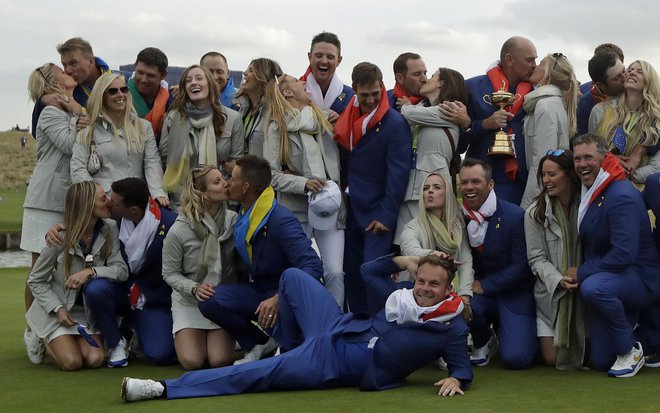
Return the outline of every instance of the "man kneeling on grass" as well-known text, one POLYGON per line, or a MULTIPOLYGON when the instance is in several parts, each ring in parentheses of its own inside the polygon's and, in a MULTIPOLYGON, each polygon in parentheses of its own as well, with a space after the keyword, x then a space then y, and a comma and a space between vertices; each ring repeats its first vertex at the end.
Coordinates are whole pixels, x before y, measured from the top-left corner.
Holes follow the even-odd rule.
POLYGON ((453 263, 434 256, 418 257, 397 257, 385 256, 362 265, 362 275, 371 292, 387 298, 385 308, 372 317, 351 313, 343 314, 330 293, 317 281, 298 269, 292 268, 283 272, 279 285, 279 305, 280 317, 273 333, 283 350, 290 349, 279 356, 234 366, 189 372, 177 379, 160 381, 123 378, 121 395, 125 402, 157 398, 173 399, 225 395, 274 390, 312 389, 357 386, 362 390, 384 390, 400 386, 409 374, 442 356, 447 363, 450 376, 435 383, 441 396, 462 395, 473 378, 466 347, 468 327, 460 315, 463 309, 462 299, 448 289, 456 273, 453 263), (395 284, 388 275, 405 269, 416 274, 413 290, 402 288, 405 283, 395 284))

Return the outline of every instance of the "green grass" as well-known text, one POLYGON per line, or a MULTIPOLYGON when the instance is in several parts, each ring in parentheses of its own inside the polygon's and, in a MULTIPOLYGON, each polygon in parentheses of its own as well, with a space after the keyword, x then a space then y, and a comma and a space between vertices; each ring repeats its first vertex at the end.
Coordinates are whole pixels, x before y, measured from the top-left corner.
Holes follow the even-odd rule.
POLYGON ((27 192, 24 190, 4 190, 0 191, 0 196, 3 200, 0 204, 0 233, 7 232, 21 232, 23 209, 23 203, 27 192))
POLYGON ((180 367, 154 367, 133 359, 129 367, 122 369, 83 370, 76 372, 61 372, 54 364, 32 365, 27 359, 22 341, 22 334, 24 327, 23 291, 26 269, 0 269, 3 287, 0 291, 0 380, 0 412, 157 412, 204 411, 227 412, 404 412, 408 409, 411 413, 456 411, 467 412, 601 412, 620 411, 647 412, 658 411, 660 399, 657 392, 660 381, 660 369, 644 368, 637 377, 630 379, 611 379, 601 372, 561 372, 551 368, 539 366, 526 371, 505 371, 497 364, 475 370, 475 382, 464 397, 442 398, 436 396, 432 383, 446 374, 430 366, 412 374, 405 387, 383 392, 360 392, 355 389, 344 389, 294 392, 281 392, 171 401, 153 401, 123 404, 119 397, 121 378, 126 375, 136 377, 162 379, 176 377, 184 372, 180 367))

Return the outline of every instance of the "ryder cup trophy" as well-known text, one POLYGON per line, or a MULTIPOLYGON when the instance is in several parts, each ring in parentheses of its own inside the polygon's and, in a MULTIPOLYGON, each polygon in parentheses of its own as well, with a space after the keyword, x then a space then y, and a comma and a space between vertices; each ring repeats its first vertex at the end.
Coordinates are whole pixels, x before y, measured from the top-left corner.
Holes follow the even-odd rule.
MULTIPOLYGON (((501 128, 496 134, 492 144, 488 151, 488 155, 501 155, 516 156, 512 140, 510 136, 501 128)), ((483 98, 485 102, 494 105, 499 106, 500 110, 504 110, 505 107, 513 105, 520 97, 520 95, 515 95, 505 90, 505 83, 503 82, 501 89, 489 95, 485 95, 483 98)))

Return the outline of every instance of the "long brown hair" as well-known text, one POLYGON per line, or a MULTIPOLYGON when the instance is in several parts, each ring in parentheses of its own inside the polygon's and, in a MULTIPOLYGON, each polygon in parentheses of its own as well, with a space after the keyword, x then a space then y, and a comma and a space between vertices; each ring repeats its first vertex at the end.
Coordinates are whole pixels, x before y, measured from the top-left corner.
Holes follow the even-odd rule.
POLYGON ((553 150, 552 154, 547 154, 541 158, 537 172, 537 180, 541 191, 534 200, 535 206, 532 215, 535 221, 542 225, 545 221, 546 211, 547 206, 546 197, 547 191, 543 184, 543 164, 547 159, 557 164, 559 167, 570 180, 570 187, 571 195, 573 202, 579 196, 580 190, 580 180, 575 170, 572 151, 566 149, 559 155, 555 155, 557 150, 553 150))
POLYGON ((190 101, 186 91, 186 79, 190 71, 195 68, 200 68, 203 72, 208 85, 209 92, 208 96, 209 102, 213 112, 213 118, 214 132, 216 136, 222 135, 226 120, 226 116, 220 105, 218 91, 212 75, 208 69, 202 66, 196 64, 190 66, 185 69, 179 81, 179 91, 172 105, 172 110, 177 110, 183 119, 187 118, 185 111, 185 104, 190 101))

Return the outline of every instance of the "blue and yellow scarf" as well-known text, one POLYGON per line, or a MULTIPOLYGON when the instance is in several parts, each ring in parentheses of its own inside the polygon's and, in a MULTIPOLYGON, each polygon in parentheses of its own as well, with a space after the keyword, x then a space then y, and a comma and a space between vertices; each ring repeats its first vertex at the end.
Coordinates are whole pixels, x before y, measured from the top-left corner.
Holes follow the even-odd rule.
POLYGON ((252 247, 251 242, 256 233, 266 225, 272 211, 277 203, 273 188, 270 186, 264 190, 256 201, 247 211, 241 210, 234 228, 234 235, 237 251, 247 265, 251 268, 252 260, 252 247))

